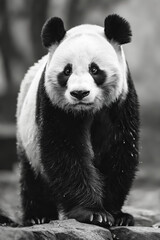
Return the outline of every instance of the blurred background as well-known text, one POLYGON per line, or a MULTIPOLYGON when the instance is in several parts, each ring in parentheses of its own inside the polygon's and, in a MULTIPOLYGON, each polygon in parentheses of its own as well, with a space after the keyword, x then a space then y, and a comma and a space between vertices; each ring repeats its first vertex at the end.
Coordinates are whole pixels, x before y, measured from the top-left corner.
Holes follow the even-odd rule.
POLYGON ((78 24, 89 23, 103 25, 105 17, 109 14, 116 13, 127 19, 131 25, 133 33, 133 38, 132 42, 124 47, 125 52, 128 60, 139 98, 141 107, 141 129, 140 152, 140 165, 136 180, 130 196, 128 200, 128 205, 132 204, 138 207, 145 207, 149 209, 160 209, 160 1, 158 0, 93 0, 38 0, 0 0, 0 171, 0 179, 8 179, 10 175, 6 175, 6 171, 10 171, 15 172, 17 160, 16 153, 16 141, 15 136, 16 132, 15 119, 17 92, 18 93, 20 84, 27 69, 47 51, 41 46, 40 34, 42 26, 47 18, 53 16, 59 16, 65 21, 66 30, 78 24))

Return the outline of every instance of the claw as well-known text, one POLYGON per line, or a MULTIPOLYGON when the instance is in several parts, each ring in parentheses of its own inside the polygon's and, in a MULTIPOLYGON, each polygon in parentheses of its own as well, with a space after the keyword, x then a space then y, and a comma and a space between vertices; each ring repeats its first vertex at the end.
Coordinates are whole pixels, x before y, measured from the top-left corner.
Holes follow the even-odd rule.
POLYGON ((99 214, 97 219, 101 224, 103 221, 102 216, 99 214))
POLYGON ((39 218, 37 218, 37 224, 41 224, 41 222, 39 218))
POLYGON ((112 222, 108 221, 110 222, 108 222, 109 226, 112 226, 112 222))
POLYGON ((36 223, 34 219, 31 219, 31 222, 34 226, 36 223))
POLYGON ((46 223, 45 222, 45 218, 42 218, 41 221, 42 224, 46 223))
POLYGON ((120 226, 124 225, 123 224, 123 218, 120 223, 120 226))
POLYGON ((104 221, 107 222, 107 218, 105 214, 104 217, 104 221))
POLYGON ((93 219, 93 215, 94 214, 90 215, 90 220, 92 223, 93 219))

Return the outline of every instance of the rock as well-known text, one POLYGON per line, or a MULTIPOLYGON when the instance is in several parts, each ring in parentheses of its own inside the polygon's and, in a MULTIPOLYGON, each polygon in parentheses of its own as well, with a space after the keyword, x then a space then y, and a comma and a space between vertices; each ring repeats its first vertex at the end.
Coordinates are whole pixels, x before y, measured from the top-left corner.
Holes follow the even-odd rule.
POLYGON ((111 229, 113 239, 116 240, 159 240, 160 238, 160 229, 150 228, 152 227, 116 227, 111 229))
POLYGON ((160 222, 158 222, 154 224, 153 227, 156 228, 160 228, 160 222))
POLYGON ((80 223, 73 219, 69 220, 59 221, 53 221, 48 224, 39 225, 35 225, 30 227, 19 227, 15 228, 11 227, 0 227, 0 240, 29 240, 27 239, 34 240, 78 240, 78 239, 83 240, 160 240, 160 229, 156 229, 152 227, 114 227, 109 230, 93 225, 88 224, 80 223))
POLYGON ((9 172, 1 171, 0 172, 0 223, 1 221, 1 216, 5 216, 9 218, 10 220, 15 221, 18 223, 22 222, 21 221, 21 217, 22 213, 21 208, 19 192, 19 174, 9 172))
POLYGON ((129 206, 125 206, 123 209, 123 211, 128 212, 134 216, 135 220, 135 225, 138 226, 145 226, 150 227, 152 226, 156 223, 160 221, 160 213, 159 211, 155 211, 144 209, 140 209, 133 207, 129 206))
POLYGON ((52 221, 51 223, 47 224, 40 225, 36 225, 29 227, 14 228, 10 227, 0 227, 0 240, 29 240, 27 239, 34 240, 38 240, 36 239, 45 240, 79 240, 77 239, 86 240, 112 240, 112 237, 110 231, 106 229, 97 226, 86 224, 80 223, 73 219, 69 219, 71 220, 57 221, 52 221))

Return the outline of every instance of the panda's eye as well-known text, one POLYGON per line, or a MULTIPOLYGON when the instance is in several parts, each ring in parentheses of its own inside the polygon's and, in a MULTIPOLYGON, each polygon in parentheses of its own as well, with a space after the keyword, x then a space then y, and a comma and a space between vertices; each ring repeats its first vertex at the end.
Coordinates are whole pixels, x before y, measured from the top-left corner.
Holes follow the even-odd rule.
POLYGON ((64 73, 65 76, 70 76, 72 72, 72 67, 69 63, 64 69, 63 73, 64 73))
POLYGON ((93 75, 97 75, 99 71, 98 65, 97 67, 94 63, 94 65, 91 65, 90 68, 90 73, 93 75))
POLYGON ((92 74, 97 74, 98 70, 96 67, 92 67, 91 70, 92 74))

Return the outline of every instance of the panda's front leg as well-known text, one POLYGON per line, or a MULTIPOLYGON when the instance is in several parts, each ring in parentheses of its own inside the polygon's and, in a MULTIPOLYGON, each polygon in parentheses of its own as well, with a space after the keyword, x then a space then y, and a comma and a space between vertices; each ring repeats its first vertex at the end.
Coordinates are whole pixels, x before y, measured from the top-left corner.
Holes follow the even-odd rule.
MULTIPOLYGON (((130 158, 130 163, 132 163, 132 166, 130 166, 126 169, 125 170, 126 166, 122 160, 124 157, 122 158, 120 154, 119 157, 118 162, 116 157, 116 160, 120 165, 117 164, 115 168, 111 168, 113 169, 108 174, 108 178, 105 182, 105 190, 108 194, 105 195, 103 201, 103 205, 105 209, 110 211, 114 218, 114 225, 117 226, 133 226, 134 224, 134 219, 132 215, 128 213, 122 211, 123 206, 130 189, 134 178, 137 164, 137 159, 132 160, 132 162, 130 158)), ((128 161, 128 156, 127 159, 128 161)))
POLYGON ((49 184, 48 183, 44 178, 42 174, 38 173, 39 172, 36 173, 26 156, 25 152, 20 149, 18 149, 18 154, 21 161, 21 177, 20 181, 21 185, 21 193, 22 215, 22 224, 26 226, 35 224, 39 224, 46 223, 52 220, 58 219, 58 215, 56 205, 54 199, 54 198, 51 193, 49 184))
MULTIPOLYGON (((111 227, 114 223, 114 219, 112 215, 102 207, 102 196, 100 190, 96 187, 98 187, 98 181, 95 185, 95 180, 91 180, 91 183, 89 183, 91 177, 89 171, 87 178, 84 175, 82 179, 79 178, 82 176, 72 176, 65 176, 62 172, 60 177, 57 177, 51 181, 53 185, 53 192, 56 199, 58 214, 60 220, 71 219, 75 219, 80 222, 93 224, 98 225, 104 227, 111 227), (58 182, 58 178, 61 180, 58 182), (94 190, 95 187, 98 190, 94 190)), ((77 175, 80 170, 81 169, 77 169, 77 175)), ((75 171, 72 169, 73 173, 75 171)), ((96 177, 96 172, 95 175, 96 177)))
POLYGON ((96 168, 92 164, 89 154, 85 153, 77 154, 77 149, 76 151, 72 144, 72 148, 67 148, 63 145, 60 146, 61 150, 58 147, 57 150, 52 146, 49 152, 49 146, 53 142, 47 143, 48 151, 44 156, 42 152, 43 163, 44 169, 49 180, 52 189, 52 193, 55 197, 55 199, 59 213, 59 219, 69 219, 73 218, 81 222, 94 224, 99 226, 108 227, 113 225, 114 220, 111 214, 104 209, 102 204, 103 194, 102 186, 103 186, 102 180, 98 173, 96 168))
POLYGON ((90 135, 89 131, 91 119, 87 116, 74 115, 69 112, 67 113, 58 108, 56 108, 52 105, 46 103, 46 105, 40 108, 42 112, 40 118, 42 122, 39 126, 40 136, 41 162, 51 188, 52 194, 55 198, 56 205, 59 212, 59 218, 59 219, 74 218, 78 221, 92 223, 103 226, 110 226, 113 222, 113 218, 108 212, 104 210, 102 201, 103 197, 103 180, 99 173, 93 164, 93 153, 90 147, 90 135), (61 214, 64 217, 60 217, 61 214))

